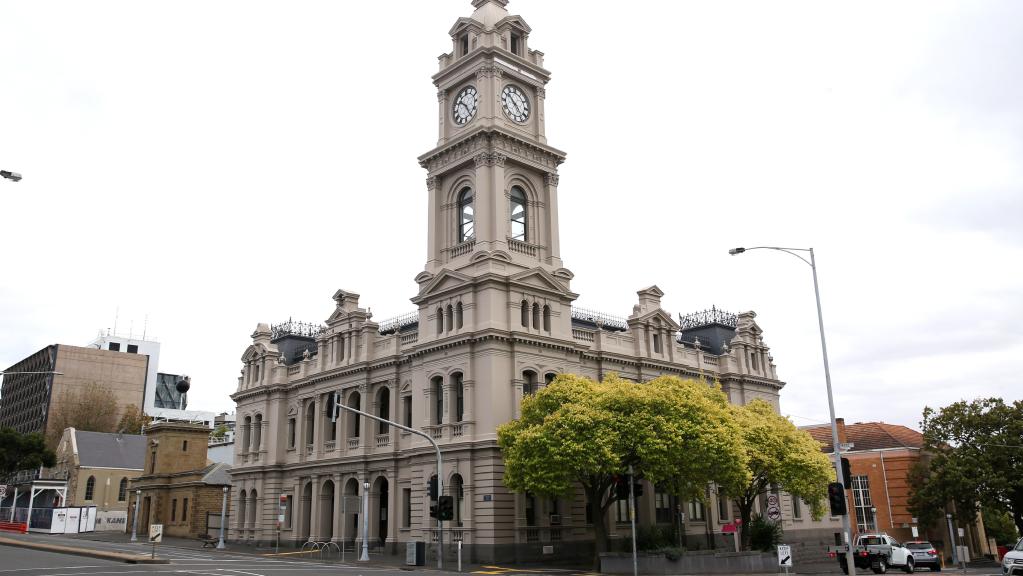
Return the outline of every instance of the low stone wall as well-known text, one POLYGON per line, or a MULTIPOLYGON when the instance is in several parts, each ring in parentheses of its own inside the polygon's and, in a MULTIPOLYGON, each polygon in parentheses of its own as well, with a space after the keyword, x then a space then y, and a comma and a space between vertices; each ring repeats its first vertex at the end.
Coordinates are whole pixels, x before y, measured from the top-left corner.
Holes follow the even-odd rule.
MULTIPOLYGON (((670 560, 662 554, 639 553, 637 560, 638 572, 642 574, 665 575, 696 574, 758 574, 778 572, 777 558, 775 554, 756 552, 733 552, 691 551, 685 553, 677 560, 670 560)), ((601 554, 601 574, 633 574, 633 559, 631 554, 601 554)))

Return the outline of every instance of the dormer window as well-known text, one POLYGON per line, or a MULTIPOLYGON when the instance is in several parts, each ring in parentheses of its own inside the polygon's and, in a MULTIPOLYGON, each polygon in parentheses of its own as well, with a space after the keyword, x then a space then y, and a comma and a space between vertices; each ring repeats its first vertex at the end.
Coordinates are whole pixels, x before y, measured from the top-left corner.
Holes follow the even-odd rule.
POLYGON ((522 56, 520 51, 522 43, 522 38, 519 34, 513 33, 511 35, 511 52, 517 55, 522 56))
POLYGON ((469 52, 469 39, 468 34, 462 34, 459 39, 460 52, 459 56, 461 57, 466 56, 469 52))

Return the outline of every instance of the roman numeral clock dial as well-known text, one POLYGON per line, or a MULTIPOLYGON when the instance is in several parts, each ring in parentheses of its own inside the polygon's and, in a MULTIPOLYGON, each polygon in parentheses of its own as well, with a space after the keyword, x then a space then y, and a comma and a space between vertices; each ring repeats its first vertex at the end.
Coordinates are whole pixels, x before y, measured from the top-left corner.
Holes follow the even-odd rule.
POLYGON ((459 126, 463 126, 472 120, 477 110, 479 98, 479 94, 475 87, 469 86, 460 91, 454 101, 452 106, 453 120, 459 126))
POLYGON ((504 88, 501 95, 502 107, 506 116, 517 123, 524 123, 528 120, 530 113, 530 104, 526 95, 518 87, 509 85, 504 88))

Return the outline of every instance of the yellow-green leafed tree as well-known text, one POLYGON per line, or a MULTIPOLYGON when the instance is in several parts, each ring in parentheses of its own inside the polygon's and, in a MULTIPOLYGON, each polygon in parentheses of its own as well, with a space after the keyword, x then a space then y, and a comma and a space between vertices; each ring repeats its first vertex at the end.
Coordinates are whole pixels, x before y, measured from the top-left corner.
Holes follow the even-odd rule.
POLYGON ((828 485, 835 477, 834 468, 826 455, 821 452, 821 445, 805 431, 800 430, 786 418, 776 413, 773 406, 761 400, 756 400, 744 406, 732 406, 742 431, 742 438, 747 457, 748 473, 746 481, 734 483, 720 483, 725 493, 738 504, 742 521, 741 536, 744 548, 749 548, 750 534, 746 528, 750 523, 756 498, 767 494, 773 485, 806 502, 814 519, 821 518, 828 485))
POLYGON ((577 483, 583 487, 593 519, 598 553, 607 549, 606 511, 615 500, 611 488, 614 475, 626 474, 631 463, 638 478, 665 483, 681 497, 699 497, 708 482, 743 484, 748 480, 746 454, 741 443, 741 432, 725 396, 718 388, 698 381, 665 376, 640 384, 610 375, 602 383, 574 375, 559 375, 549 386, 522 401, 521 418, 498 427, 498 439, 505 461, 504 483, 513 491, 556 495, 569 493, 577 483))

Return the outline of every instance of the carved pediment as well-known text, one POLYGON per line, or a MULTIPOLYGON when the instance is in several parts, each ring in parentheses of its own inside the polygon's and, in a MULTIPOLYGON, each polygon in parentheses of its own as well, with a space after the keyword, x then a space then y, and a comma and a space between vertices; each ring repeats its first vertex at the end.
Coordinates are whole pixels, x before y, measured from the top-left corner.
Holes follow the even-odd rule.
POLYGON ((270 350, 264 344, 254 344, 247 347, 241 358, 241 362, 249 362, 255 360, 264 355, 270 350))
POLYGON ((502 29, 508 27, 516 28, 521 31, 527 33, 531 32, 531 28, 520 15, 511 15, 504 18, 495 24, 495 29, 502 29))
POLYGON ((445 269, 443 269, 431 280, 421 288, 419 295, 411 300, 414 303, 418 303, 426 298, 440 294, 450 290, 459 289, 467 285, 472 283, 472 278, 464 274, 445 269))
POLYGON ((541 268, 534 268, 514 275, 509 278, 509 283, 514 286, 524 289, 536 291, 537 290, 555 293, 573 300, 579 295, 568 290, 562 282, 552 274, 541 268))
POLYGON ((630 327, 634 325, 652 324, 665 327, 668 331, 676 332, 681 329, 680 325, 672 318, 672 316, 662 309, 658 308, 640 315, 631 317, 627 320, 630 327))
POLYGON ((472 18, 466 17, 460 17, 449 31, 449 35, 455 36, 466 30, 474 32, 478 34, 484 32, 480 22, 472 18))

